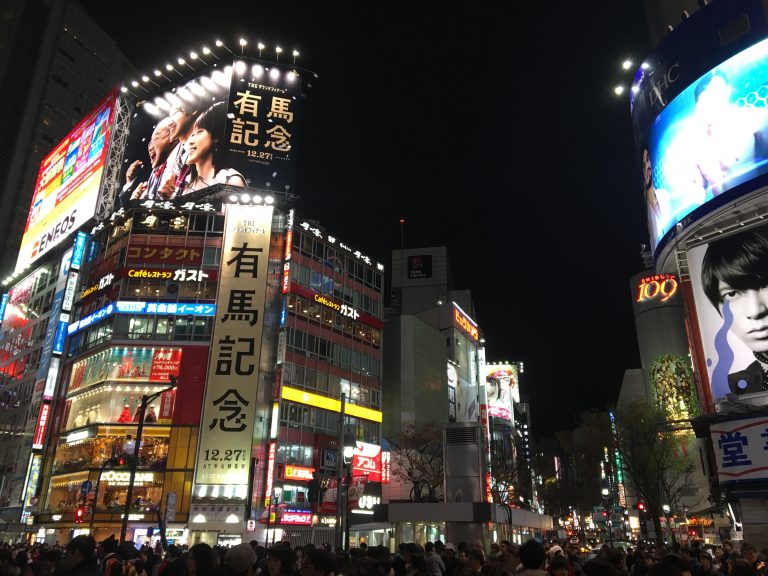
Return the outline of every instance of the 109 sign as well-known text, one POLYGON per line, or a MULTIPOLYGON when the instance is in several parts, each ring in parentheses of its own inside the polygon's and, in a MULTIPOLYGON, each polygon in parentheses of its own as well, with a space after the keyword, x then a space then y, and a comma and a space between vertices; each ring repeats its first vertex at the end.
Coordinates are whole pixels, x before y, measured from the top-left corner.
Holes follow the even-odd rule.
POLYGON ((642 278, 638 284, 637 289, 638 290, 636 301, 640 303, 646 302, 652 300, 658 300, 661 302, 665 302, 671 298, 677 292, 678 286, 678 281, 673 275, 667 274, 659 274, 642 278))

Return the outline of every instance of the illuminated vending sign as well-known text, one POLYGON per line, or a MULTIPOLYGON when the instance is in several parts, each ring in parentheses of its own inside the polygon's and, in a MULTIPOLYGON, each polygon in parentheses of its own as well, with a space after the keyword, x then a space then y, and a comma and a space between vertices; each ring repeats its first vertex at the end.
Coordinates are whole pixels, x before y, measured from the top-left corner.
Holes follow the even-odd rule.
POLYGON ((231 204, 226 207, 221 263, 216 301, 229 304, 217 308, 215 312, 211 351, 202 415, 195 473, 195 485, 219 485, 243 487, 248 486, 251 461, 251 445, 256 414, 256 388, 252 384, 258 379, 267 288, 269 256, 273 211, 273 206, 248 206, 231 204))
POLYGON ((670 274, 655 274, 641 278, 637 285, 637 291, 636 302, 641 303, 654 300, 661 302, 666 302, 676 294, 678 287, 678 282, 675 276, 670 274))
POLYGON ((111 131, 117 94, 113 91, 97 105, 56 147, 41 163, 16 265, 16 270, 24 269, 67 238, 69 234, 87 222, 95 214, 111 131))
POLYGON ((77 270, 81 268, 87 240, 87 234, 81 231, 76 234, 73 253, 70 265, 72 269, 77 270))
POLYGON ((454 325, 476 342, 479 340, 479 331, 476 323, 454 302, 453 305, 453 313, 454 325))
POLYGON ((303 466, 286 465, 284 469, 284 478, 287 479, 307 481, 313 479, 314 468, 302 467, 303 466))
POLYGON ((271 497, 274 480, 274 471, 276 456, 276 442, 271 442, 269 446, 266 482, 265 493, 265 506, 269 506, 271 502, 271 497))
POLYGON ((65 340, 67 335, 69 316, 69 314, 62 313, 59 320, 56 330, 53 342, 52 353, 59 355, 63 353, 65 340))
POLYGON ((78 272, 72 271, 69 275, 66 286, 62 306, 62 310, 65 312, 70 312, 73 304, 78 280, 79 276, 78 272))

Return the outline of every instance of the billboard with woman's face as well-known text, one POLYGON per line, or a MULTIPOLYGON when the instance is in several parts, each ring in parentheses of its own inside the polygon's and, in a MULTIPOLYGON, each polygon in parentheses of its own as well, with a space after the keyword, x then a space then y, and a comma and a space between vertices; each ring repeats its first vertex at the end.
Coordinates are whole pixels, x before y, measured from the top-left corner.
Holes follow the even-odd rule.
POLYGON ((287 65, 237 58, 229 65, 213 68, 191 79, 185 79, 141 103, 133 120, 124 158, 119 190, 114 201, 115 209, 146 200, 165 201, 184 197, 214 185, 246 186, 281 192, 292 191, 298 105, 301 89, 300 75, 287 65))
POLYGON ((712 397, 718 409, 726 402, 733 400, 761 405, 768 404, 768 225, 763 225, 690 249, 688 258, 694 297, 712 397))
POLYGON ((510 421, 514 421, 512 402, 520 403, 518 379, 518 367, 513 364, 486 364, 486 391, 488 411, 489 416, 510 421))

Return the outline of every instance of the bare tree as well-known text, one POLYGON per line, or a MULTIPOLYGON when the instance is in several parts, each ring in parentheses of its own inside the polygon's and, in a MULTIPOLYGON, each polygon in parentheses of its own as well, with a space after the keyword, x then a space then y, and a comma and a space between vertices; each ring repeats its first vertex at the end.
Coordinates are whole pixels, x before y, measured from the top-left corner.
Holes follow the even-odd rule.
POLYGON ((404 426, 400 433, 389 439, 392 449, 391 473, 406 483, 412 484, 411 498, 415 500, 422 500, 426 489, 429 499, 435 499, 442 490, 444 478, 442 435, 442 429, 435 425, 428 424, 419 426, 408 425, 404 426))
POLYGON ((645 502, 648 512, 652 517, 657 536, 660 540, 662 534, 660 518, 665 503, 674 509, 681 507, 680 498, 692 492, 694 465, 686 456, 680 454, 681 439, 685 432, 668 430, 662 410, 655 404, 636 401, 617 413, 617 448, 621 455, 624 468, 639 495, 645 502))

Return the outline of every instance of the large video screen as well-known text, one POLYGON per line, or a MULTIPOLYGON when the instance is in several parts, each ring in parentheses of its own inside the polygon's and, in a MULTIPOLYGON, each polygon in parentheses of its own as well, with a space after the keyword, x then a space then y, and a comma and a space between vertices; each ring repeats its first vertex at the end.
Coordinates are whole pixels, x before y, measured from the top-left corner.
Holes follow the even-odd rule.
POLYGON ((97 204, 111 132, 117 93, 113 92, 106 97, 71 131, 41 163, 15 269, 19 271, 38 259, 64 240, 68 235, 94 216, 97 204))
POLYGON ((520 403, 518 379, 518 367, 513 364, 486 364, 486 390, 489 416, 514 421, 512 401, 520 403))
POLYGON ((732 197, 751 191, 751 186, 738 187, 768 171, 768 40, 764 40, 721 63, 687 87, 662 110, 640 143, 640 158, 643 174, 643 186, 647 207, 649 232, 654 250, 667 232, 691 215, 696 210, 722 194, 733 190, 732 197))
POLYGON ((694 297, 712 397, 718 410, 731 401, 761 405, 768 404, 768 287, 768 225, 763 225, 692 249, 687 252, 694 297))
POLYGON ((126 147, 119 191, 114 201, 115 209, 146 200, 167 200, 183 197, 217 184, 252 187, 278 191, 292 191, 298 104, 301 90, 300 75, 288 66, 245 59, 236 59, 231 66, 222 66, 190 79, 185 79, 139 106, 126 147))

